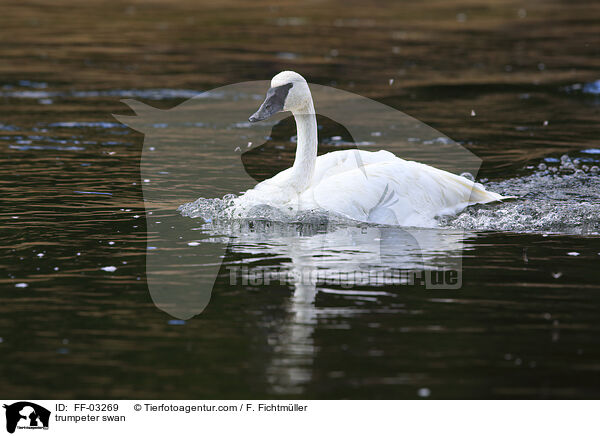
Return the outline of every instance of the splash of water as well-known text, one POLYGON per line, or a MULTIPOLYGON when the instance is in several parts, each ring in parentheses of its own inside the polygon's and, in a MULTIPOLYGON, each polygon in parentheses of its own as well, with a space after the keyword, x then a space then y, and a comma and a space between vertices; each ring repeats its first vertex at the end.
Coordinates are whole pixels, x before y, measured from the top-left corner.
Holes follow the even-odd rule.
POLYGON ((246 228, 256 225, 266 227, 278 224, 301 224, 315 227, 337 224, 355 225, 360 223, 353 221, 341 216, 332 214, 322 210, 303 210, 291 213, 269 205, 259 204, 247 209, 241 217, 234 213, 236 195, 229 194, 221 198, 200 198, 192 202, 181 205, 178 210, 182 216, 201 219, 208 223, 218 224, 222 226, 233 224, 233 228, 246 228))
POLYGON ((440 224, 447 227, 475 230, 487 230, 597 235, 600 231, 600 180, 598 167, 592 159, 572 159, 565 154, 561 159, 548 158, 537 167, 532 174, 524 176, 487 184, 488 188, 493 191, 518 196, 517 200, 506 203, 474 206, 466 209, 456 216, 440 218, 440 224))

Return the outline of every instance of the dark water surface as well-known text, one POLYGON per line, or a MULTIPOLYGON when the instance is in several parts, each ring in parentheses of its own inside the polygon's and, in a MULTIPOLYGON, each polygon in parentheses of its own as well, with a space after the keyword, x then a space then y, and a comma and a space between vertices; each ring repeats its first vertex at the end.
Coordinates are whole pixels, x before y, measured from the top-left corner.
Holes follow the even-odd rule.
MULTIPOLYGON (((543 1, 313 2, 221 2, 165 1, 145 2, 55 1, 51 7, 43 2, 3 1, 0 28, 0 128, 2 197, 0 266, 0 396, 7 398, 547 398, 597 398, 600 394, 600 227, 599 163, 600 157, 600 4, 581 1, 543 1), (166 110, 203 91, 241 81, 266 80, 284 68, 296 70, 313 82, 368 96, 403 111, 446 134, 484 160, 478 179, 489 179, 492 189, 521 196, 520 201, 495 208, 475 208, 446 223, 442 230, 421 231, 417 249, 399 230, 326 228, 307 226, 261 227, 264 223, 243 223, 233 231, 182 216, 176 206, 196 199, 213 186, 180 185, 146 215, 143 194, 140 166, 144 135, 119 123, 111 114, 133 114, 120 100, 129 97, 166 110), (413 267, 423 260, 434 266, 462 261, 462 287, 457 290, 428 290, 421 286, 332 285, 230 283, 231 267, 289 271, 308 265, 327 272, 353 270, 366 265, 413 267), (147 287, 146 263, 164 244, 157 226, 165 223, 183 243, 168 250, 174 262, 153 273, 163 286, 176 288, 181 277, 204 277, 216 260, 201 257, 200 244, 223 244, 223 261, 207 309, 185 322, 156 308, 147 287), (381 232, 383 242, 373 249, 371 231, 381 232)), ((249 174, 259 181, 290 165, 294 156, 293 125, 287 119, 273 130, 272 140, 242 156, 249 174)), ((339 149, 346 130, 321 118, 321 152, 339 149)), ((193 176, 184 151, 165 173, 193 176)), ((198 147, 196 157, 210 158, 210 148, 198 147)))

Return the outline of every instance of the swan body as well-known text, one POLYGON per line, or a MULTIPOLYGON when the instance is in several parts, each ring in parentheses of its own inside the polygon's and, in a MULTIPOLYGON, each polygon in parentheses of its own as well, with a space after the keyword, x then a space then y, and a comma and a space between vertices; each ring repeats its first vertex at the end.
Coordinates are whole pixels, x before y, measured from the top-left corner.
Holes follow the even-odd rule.
POLYGON ((358 221, 381 224, 424 227, 436 226, 435 218, 442 215, 455 214, 470 205, 497 201, 508 198, 486 190, 482 185, 462 177, 421 163, 404 160, 386 151, 343 150, 333 152, 317 157, 317 128, 314 108, 309 88, 304 78, 295 72, 285 71, 273 77, 266 100, 256 113, 250 117, 250 122, 262 120, 281 110, 290 110, 295 117, 298 133, 298 143, 294 165, 271 178, 260 183, 234 200, 233 215, 241 217, 251 208, 258 205, 265 205, 293 213, 305 210, 323 210, 358 221))

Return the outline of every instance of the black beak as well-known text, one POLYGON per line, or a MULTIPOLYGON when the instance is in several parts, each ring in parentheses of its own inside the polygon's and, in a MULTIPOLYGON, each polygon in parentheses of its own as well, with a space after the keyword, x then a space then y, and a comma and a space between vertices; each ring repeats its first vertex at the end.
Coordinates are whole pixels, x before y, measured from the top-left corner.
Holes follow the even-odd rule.
POLYGON ((265 100, 257 111, 253 115, 249 117, 249 122, 256 122, 265 120, 269 118, 273 115, 283 110, 284 106, 289 90, 293 86, 291 83, 283 85, 274 88, 270 88, 267 92, 265 100))

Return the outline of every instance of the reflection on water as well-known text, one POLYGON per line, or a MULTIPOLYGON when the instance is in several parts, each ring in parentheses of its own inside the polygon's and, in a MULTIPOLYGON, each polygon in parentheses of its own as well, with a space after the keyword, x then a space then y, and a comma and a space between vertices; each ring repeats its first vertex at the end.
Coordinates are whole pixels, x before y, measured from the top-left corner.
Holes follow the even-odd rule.
MULTIPOLYGON (((269 280, 286 282, 294 290, 289 302, 285 305, 286 315, 276 331, 269 339, 273 346, 274 355, 266 370, 273 392, 279 394, 302 394, 305 386, 311 381, 313 363, 318 351, 314 344, 313 335, 320 319, 334 318, 340 314, 340 308, 316 307, 315 303, 318 292, 361 298, 365 301, 376 301, 379 295, 389 295, 385 287, 414 284, 413 279, 424 277, 423 269, 451 269, 460 272, 462 243, 465 237, 462 231, 374 226, 346 227, 327 226, 327 222, 304 224, 300 223, 290 224, 251 220, 237 222, 224 226, 206 226, 212 232, 219 234, 235 231, 230 248, 231 253, 251 255, 255 257, 284 259, 274 274, 269 268, 273 265, 264 265, 253 270, 239 266, 240 261, 227 261, 226 268, 230 273, 230 280, 268 286, 269 280)), ((447 289, 456 288, 453 282, 447 289)), ((346 316, 353 316, 350 309, 346 316)), ((245 255, 241 263, 247 263, 245 255)))
MULTIPOLYGON (((28 398, 416 398, 425 391, 433 398, 596 398, 600 389, 597 198, 598 94, 599 4, 587 2, 390 2, 371 3, 326 1, 313 8, 285 0, 274 5, 233 0, 223 5, 186 0, 143 3, 58 0, 51 7, 25 0, 4 2, 0 16, 0 149, 0 175, 5 206, 0 213, 0 370, 3 382, 1 396, 28 398), (111 114, 134 115, 120 99, 141 99, 166 111, 200 91, 248 80, 266 80, 283 69, 295 69, 313 82, 371 97, 415 117, 463 145, 484 160, 479 178, 489 178, 491 186, 517 192, 521 199, 500 209, 471 209, 437 232, 367 228, 367 242, 361 228, 263 229, 225 229, 180 215, 176 207, 199 197, 216 198, 235 191, 215 189, 213 181, 223 175, 227 161, 194 168, 208 176, 201 184, 188 164, 212 159, 211 138, 191 143, 174 136, 175 154, 157 172, 140 175, 143 135, 116 121, 111 114), (461 260, 461 289, 428 289, 422 284, 348 284, 347 276, 324 283, 296 280, 303 266, 326 273, 368 270, 419 269, 422 263, 447 267, 461 260), (242 269, 286 273, 285 279, 264 284, 240 281, 242 269), (167 179, 174 182, 158 204, 144 204, 141 186, 158 187, 167 179), (176 292, 180 305, 192 317, 184 321, 170 314, 176 292), (575 169, 549 173, 568 153, 575 169), (240 268, 237 283, 231 284, 231 268, 240 268), (462 237, 453 228, 468 227, 462 237)), ((254 180, 262 180, 291 165, 295 146, 293 125, 282 121, 265 144, 247 151, 247 140, 226 146, 243 148, 242 161, 254 180)), ((347 129, 319 117, 320 153, 351 146, 347 129)), ((227 126, 244 136, 244 117, 227 126)), ((379 147, 385 137, 369 136, 364 146, 379 147)), ((220 95, 208 95, 209 105, 222 103, 220 95)))
POLYGON ((461 257, 462 241, 466 236, 462 230, 409 228, 360 224, 321 223, 317 226, 303 223, 279 223, 260 220, 240 220, 226 226, 214 225, 209 227, 213 233, 217 228, 219 234, 233 234, 232 244, 230 248, 232 252, 254 254, 269 252, 282 257, 298 258, 295 267, 299 268, 303 265, 310 268, 330 269, 341 272, 351 272, 365 268, 394 268, 398 269, 439 268, 446 266, 458 266, 452 259, 461 257))

